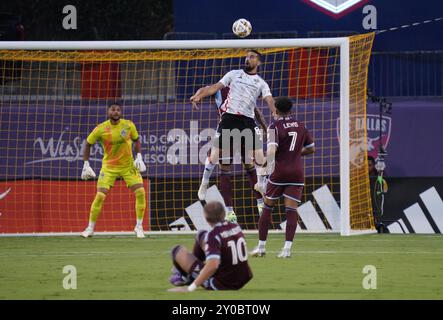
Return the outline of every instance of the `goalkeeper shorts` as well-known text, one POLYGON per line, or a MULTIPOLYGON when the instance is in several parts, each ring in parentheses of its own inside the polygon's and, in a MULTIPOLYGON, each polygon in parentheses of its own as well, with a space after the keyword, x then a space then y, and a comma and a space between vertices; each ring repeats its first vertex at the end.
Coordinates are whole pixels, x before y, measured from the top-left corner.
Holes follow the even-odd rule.
POLYGON ((138 170, 133 166, 132 167, 120 169, 116 169, 102 168, 100 172, 97 184, 97 188, 109 189, 114 186, 114 182, 118 177, 122 177, 126 183, 127 187, 129 188, 137 184, 143 184, 143 179, 138 170))

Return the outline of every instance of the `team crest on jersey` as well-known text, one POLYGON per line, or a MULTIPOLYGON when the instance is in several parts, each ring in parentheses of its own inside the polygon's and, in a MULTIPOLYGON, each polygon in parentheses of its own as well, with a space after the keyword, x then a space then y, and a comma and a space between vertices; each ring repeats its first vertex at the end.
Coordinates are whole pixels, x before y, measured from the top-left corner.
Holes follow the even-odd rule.
POLYGON ((306 3, 316 9, 335 18, 340 18, 344 16, 353 11, 359 7, 360 7, 371 0, 302 0, 306 3))
POLYGON ((120 133, 122 138, 126 138, 128 133, 129 132, 125 129, 127 128, 123 128, 121 131, 121 133, 120 133))

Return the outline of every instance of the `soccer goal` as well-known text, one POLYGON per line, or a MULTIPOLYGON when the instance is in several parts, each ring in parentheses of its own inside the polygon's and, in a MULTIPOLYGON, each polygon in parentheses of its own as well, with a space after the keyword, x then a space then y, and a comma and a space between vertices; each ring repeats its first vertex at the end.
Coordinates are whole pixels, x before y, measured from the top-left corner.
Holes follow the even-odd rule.
MULTIPOLYGON (((258 74, 270 85, 273 96, 288 96, 293 100, 295 113, 300 121, 305 122, 316 144, 316 154, 304 158, 305 182, 303 200, 299 208, 299 225, 297 232, 339 232, 344 235, 374 231, 367 166, 366 137, 366 87, 368 66, 374 34, 367 34, 344 38, 277 39, 259 40, 139 41, 59 42, 0 42, 0 235, 59 234, 81 232, 87 225, 90 207, 96 188, 96 181, 81 181, 82 152, 87 134, 99 123, 107 120, 106 106, 115 100, 123 105, 123 118, 131 120, 136 124, 141 137, 143 157, 148 169, 144 176, 148 207, 145 216, 144 229, 154 232, 188 232, 206 227, 197 193, 204 164, 218 121, 218 113, 214 97, 206 99, 197 111, 192 110, 189 98, 200 87, 218 82, 227 71, 242 68, 248 48, 258 49, 265 57, 258 74)), ((107 197, 95 231, 110 232, 127 232, 132 230, 135 220, 135 197, 121 180, 117 182, 107 197)), ((253 193, 241 163, 233 166, 234 204, 239 223, 245 230, 257 230, 259 216, 253 193)), ((98 175, 104 150, 97 143, 91 150, 90 164, 98 175)), ((206 199, 221 200, 216 169, 206 199)), ((285 229, 284 209, 280 206, 273 215, 274 230, 285 229)), ((261 100, 257 103, 269 124, 271 117, 268 107, 261 100)))

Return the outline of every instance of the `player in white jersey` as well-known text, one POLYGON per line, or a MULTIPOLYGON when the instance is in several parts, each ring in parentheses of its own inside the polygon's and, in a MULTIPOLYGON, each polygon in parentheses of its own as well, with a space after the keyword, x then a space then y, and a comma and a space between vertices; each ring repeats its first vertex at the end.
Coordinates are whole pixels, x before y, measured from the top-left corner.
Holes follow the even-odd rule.
POLYGON ((267 103, 273 114, 275 113, 274 101, 268 85, 257 73, 262 57, 257 50, 249 50, 246 56, 244 69, 229 71, 219 82, 208 87, 200 88, 190 99, 194 108, 198 109, 197 103, 203 98, 214 94, 225 87, 229 87, 229 92, 220 109, 223 114, 219 123, 210 156, 205 165, 205 173, 199 191, 199 198, 203 201, 211 173, 216 164, 221 160, 220 169, 221 192, 228 210, 227 219, 236 223, 237 219, 233 209, 232 192, 232 186, 230 175, 231 160, 236 150, 234 144, 240 141, 242 160, 246 168, 250 173, 254 168, 254 163, 257 171, 256 175, 260 184, 265 178, 266 173, 264 168, 265 162, 263 151, 263 141, 261 132, 254 120, 255 116, 256 101, 261 96, 267 103), (207 179, 204 178, 207 173, 207 179))

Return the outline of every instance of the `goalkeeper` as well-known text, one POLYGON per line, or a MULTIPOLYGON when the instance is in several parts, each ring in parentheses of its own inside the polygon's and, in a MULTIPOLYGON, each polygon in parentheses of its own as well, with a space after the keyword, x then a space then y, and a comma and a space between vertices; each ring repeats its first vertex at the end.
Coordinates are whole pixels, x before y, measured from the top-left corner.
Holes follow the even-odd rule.
POLYGON ((137 219, 136 225, 134 229, 137 238, 145 238, 142 225, 146 204, 145 189, 144 191, 143 180, 140 173, 146 171, 146 167, 142 160, 141 151, 141 145, 138 132, 133 122, 129 120, 121 119, 122 112, 120 104, 113 103, 109 105, 107 110, 108 120, 98 125, 88 136, 83 155, 84 163, 81 178, 84 180, 97 177, 89 163, 90 149, 98 140, 101 143, 104 151, 104 156, 97 184, 97 192, 90 210, 89 225, 81 235, 85 238, 93 236, 95 224, 100 213, 105 199, 111 187, 113 187, 116 178, 120 176, 124 179, 128 187, 135 193, 136 203, 135 207, 137 219), (137 154, 135 162, 132 153, 132 144, 135 143, 135 150, 137 154))

